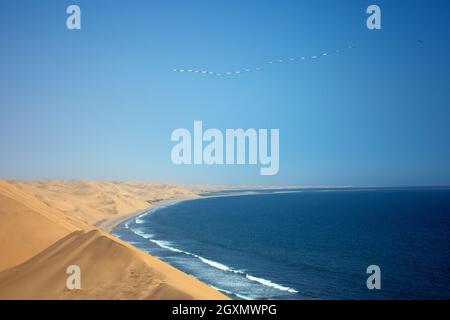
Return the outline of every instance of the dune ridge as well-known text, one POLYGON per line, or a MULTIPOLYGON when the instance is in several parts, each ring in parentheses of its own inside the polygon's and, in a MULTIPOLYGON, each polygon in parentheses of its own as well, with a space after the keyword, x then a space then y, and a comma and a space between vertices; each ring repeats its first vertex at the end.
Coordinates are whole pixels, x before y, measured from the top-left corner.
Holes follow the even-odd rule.
POLYGON ((151 208, 152 204, 165 200, 168 200, 197 197, 197 194, 183 187, 168 184, 141 182, 136 181, 122 182, 95 181, 83 180, 45 180, 27 181, 16 180, 7 182, 26 193, 31 195, 38 199, 50 207, 71 214, 69 215, 83 221, 88 224, 93 226, 104 220, 126 216, 145 209, 151 208))
POLYGON ((197 197, 192 191, 178 186, 138 182, 55 181, 51 180, 27 181, 0 181, 0 299, 229 299, 226 296, 194 278, 112 236, 94 227, 96 223, 126 216, 138 210, 149 208, 158 201, 192 197, 197 197), (66 268, 72 264, 80 266, 82 290, 70 290, 66 288, 66 268))

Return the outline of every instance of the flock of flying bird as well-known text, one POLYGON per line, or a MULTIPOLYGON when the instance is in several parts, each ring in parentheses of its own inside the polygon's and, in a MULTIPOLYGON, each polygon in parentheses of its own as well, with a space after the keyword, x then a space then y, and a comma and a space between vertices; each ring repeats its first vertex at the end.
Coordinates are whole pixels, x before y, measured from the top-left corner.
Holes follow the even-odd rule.
POLYGON ((350 45, 342 49, 337 49, 330 51, 324 52, 320 54, 307 56, 293 57, 285 59, 280 59, 268 61, 260 66, 246 68, 233 71, 229 71, 219 72, 204 69, 184 68, 175 68, 171 71, 179 73, 190 73, 203 75, 218 76, 218 77, 225 76, 234 76, 247 73, 254 72, 258 72, 262 70, 266 67, 272 65, 283 63, 291 63, 301 61, 315 60, 320 58, 329 56, 339 54, 345 50, 356 48, 354 46, 350 45))

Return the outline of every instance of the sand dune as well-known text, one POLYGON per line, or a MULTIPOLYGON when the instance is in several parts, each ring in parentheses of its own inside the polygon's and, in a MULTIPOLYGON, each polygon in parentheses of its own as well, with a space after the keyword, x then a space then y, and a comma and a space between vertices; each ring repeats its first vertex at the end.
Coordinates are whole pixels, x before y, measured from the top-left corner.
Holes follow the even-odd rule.
POLYGON ((123 242, 97 230, 87 232, 75 231, 26 262, 16 267, 0 273, 0 299, 214 299, 224 299, 223 295, 195 279, 123 242), (66 288, 66 268, 70 265, 78 265, 81 270, 82 290, 70 290, 66 288))
POLYGON ((17 181, 7 182, 0 179, 0 299, 227 299, 227 297, 190 276, 104 232, 95 229, 92 225, 103 220, 113 219, 150 206, 153 201, 190 197, 196 196, 191 191, 175 186, 134 182, 124 183, 118 182, 48 181, 17 181), (72 264, 80 266, 82 290, 70 290, 66 288, 66 268, 72 264))
POLYGON ((179 186, 164 184, 137 182, 114 182, 92 181, 82 181, 72 180, 68 181, 48 180, 38 180, 36 181, 10 181, 11 184, 27 193, 32 195, 43 202, 48 206, 70 214, 70 216, 75 217, 91 225, 95 225, 103 220, 112 219, 128 215, 141 210, 151 207, 153 203, 163 200, 190 198, 198 196, 193 192, 179 186))
POLYGON ((64 213, 47 206, 43 203, 31 195, 27 194, 9 183, 0 180, 0 271, 9 268, 25 261, 58 240, 70 233, 76 230, 88 230, 90 226, 64 213))

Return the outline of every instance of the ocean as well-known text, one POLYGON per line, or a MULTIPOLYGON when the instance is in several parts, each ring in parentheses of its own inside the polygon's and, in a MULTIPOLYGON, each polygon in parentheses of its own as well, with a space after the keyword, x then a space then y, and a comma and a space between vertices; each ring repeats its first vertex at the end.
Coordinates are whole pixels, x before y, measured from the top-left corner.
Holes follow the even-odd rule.
POLYGON ((450 188, 377 188, 357 189, 342 189, 255 190, 225 192, 208 194, 199 199, 184 201, 160 207, 124 222, 113 231, 114 235, 214 287, 235 299, 450 299, 450 188), (369 265, 378 265, 381 271, 381 289, 369 290, 365 282, 369 276, 366 271, 369 265))

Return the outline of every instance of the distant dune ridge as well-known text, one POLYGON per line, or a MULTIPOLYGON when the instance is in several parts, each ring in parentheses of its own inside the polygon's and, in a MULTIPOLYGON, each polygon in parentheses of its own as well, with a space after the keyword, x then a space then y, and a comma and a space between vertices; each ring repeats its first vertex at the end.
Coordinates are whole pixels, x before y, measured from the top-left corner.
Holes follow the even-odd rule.
POLYGON ((96 225, 112 228, 110 222, 114 224, 132 214, 152 207, 152 203, 161 201, 197 197, 194 192, 179 186, 138 182, 57 181, 51 180, 29 181, 10 181, 0 180, 0 299, 227 299, 228 297, 190 276, 114 237, 94 227, 96 225), (66 267, 73 264, 81 267, 82 290, 70 290, 66 288, 66 267))
POLYGON ((116 217, 125 216, 131 213, 149 208, 151 204, 163 200, 187 198, 192 198, 197 196, 194 192, 182 187, 173 185, 141 182, 115 182, 93 181, 81 181, 73 180, 69 181, 49 180, 38 180, 36 181, 10 181, 11 184, 40 200, 50 207, 66 212, 75 217, 91 225, 95 225, 104 219, 110 219, 116 217))

